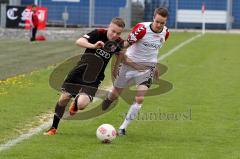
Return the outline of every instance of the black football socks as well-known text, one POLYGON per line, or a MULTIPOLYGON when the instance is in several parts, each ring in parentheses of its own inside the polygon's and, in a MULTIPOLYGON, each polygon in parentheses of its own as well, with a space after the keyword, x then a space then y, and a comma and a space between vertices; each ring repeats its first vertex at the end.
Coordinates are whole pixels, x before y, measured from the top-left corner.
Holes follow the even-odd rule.
POLYGON ((55 108, 55 112, 53 120, 52 127, 53 128, 57 129, 58 127, 58 125, 61 119, 62 118, 65 111, 65 106, 60 106, 58 102, 57 103, 55 108))

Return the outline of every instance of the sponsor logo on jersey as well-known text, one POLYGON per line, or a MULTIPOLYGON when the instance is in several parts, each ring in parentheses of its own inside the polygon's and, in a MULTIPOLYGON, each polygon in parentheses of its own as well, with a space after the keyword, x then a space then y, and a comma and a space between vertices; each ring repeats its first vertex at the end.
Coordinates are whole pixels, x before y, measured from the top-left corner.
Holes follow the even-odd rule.
POLYGON ((111 56, 111 54, 101 49, 97 49, 96 52, 96 54, 101 56, 105 58, 105 59, 109 59, 111 56))
POLYGON ((110 48, 111 53, 112 52, 116 51, 117 47, 118 46, 112 45, 110 48))
POLYGON ((120 45, 115 41, 107 41, 104 45, 103 51, 104 50, 107 52, 111 52, 112 53, 116 51, 117 50, 117 46, 120 45))
POLYGON ((143 42, 143 45, 147 47, 156 49, 160 48, 160 44, 147 42, 143 42))

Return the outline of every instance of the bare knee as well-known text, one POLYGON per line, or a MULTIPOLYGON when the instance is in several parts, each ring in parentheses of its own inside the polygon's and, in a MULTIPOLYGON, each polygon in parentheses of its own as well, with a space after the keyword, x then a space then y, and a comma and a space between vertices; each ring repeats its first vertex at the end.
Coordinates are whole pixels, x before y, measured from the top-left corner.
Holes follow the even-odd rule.
POLYGON ((80 110, 84 110, 85 109, 87 105, 81 104, 83 103, 79 104, 78 102, 78 109, 80 110))
POLYGON ((58 101, 58 104, 61 106, 66 106, 69 102, 71 98, 71 95, 69 93, 65 92, 63 93, 62 93, 58 101))
POLYGON ((88 95, 84 94, 83 94, 79 96, 77 102, 78 109, 81 110, 85 109, 87 106, 91 101, 88 95))
POLYGON ((80 103, 79 101, 77 105, 79 110, 84 110, 86 108, 89 103, 83 102, 80 101, 80 103))
POLYGON ((108 96, 109 100, 113 101, 117 99, 118 98, 118 94, 115 92, 111 92, 111 94, 110 92, 108 96))
POLYGON ((109 92, 108 98, 112 101, 116 100, 121 93, 123 89, 124 88, 120 88, 114 87, 110 93, 109 92))
POLYGON ((144 96, 136 96, 135 99, 136 103, 141 104, 142 104, 144 100, 144 96))

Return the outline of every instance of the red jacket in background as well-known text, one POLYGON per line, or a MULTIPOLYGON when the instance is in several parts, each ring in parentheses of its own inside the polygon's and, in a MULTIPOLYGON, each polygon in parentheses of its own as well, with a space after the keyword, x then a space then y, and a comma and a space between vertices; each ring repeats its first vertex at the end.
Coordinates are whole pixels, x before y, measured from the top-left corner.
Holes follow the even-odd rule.
POLYGON ((38 26, 37 27, 37 29, 44 29, 46 28, 47 14, 47 10, 49 10, 45 7, 38 7, 38 6, 34 9, 33 10, 32 6, 27 6, 26 9, 29 9, 31 15, 29 15, 29 19, 26 19, 25 22, 25 29, 32 29, 30 28, 38 26), (39 17, 43 18, 41 19, 37 18, 39 17))
POLYGON ((38 27, 39 23, 39 21, 38 16, 36 11, 33 11, 32 18, 32 22, 34 26, 34 27, 38 27))

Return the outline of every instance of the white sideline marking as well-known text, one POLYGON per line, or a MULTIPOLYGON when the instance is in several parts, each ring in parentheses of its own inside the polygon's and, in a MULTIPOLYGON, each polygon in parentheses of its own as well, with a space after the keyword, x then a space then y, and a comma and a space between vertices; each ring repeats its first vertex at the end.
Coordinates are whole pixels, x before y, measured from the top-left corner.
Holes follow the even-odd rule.
MULTIPOLYGON (((10 140, 7 142, 3 144, 0 144, 0 152, 4 150, 6 150, 14 146, 24 140, 29 138, 34 135, 37 134, 45 129, 46 129, 51 126, 52 120, 51 118, 50 120, 33 129, 29 130, 29 132, 25 133, 14 139, 10 140)), ((181 43, 169 51, 158 58, 158 60, 162 60, 174 53, 174 52, 178 50, 182 47, 188 44, 194 40, 202 36, 202 34, 199 34, 181 43)))
POLYGON ((174 52, 178 50, 184 46, 190 43, 194 40, 202 36, 202 34, 199 34, 181 43, 172 49, 170 50, 166 53, 162 55, 158 58, 158 61, 162 60, 174 53, 174 52))
POLYGON ((16 138, 8 141, 8 142, 5 143, 0 145, 0 152, 7 149, 11 148, 11 147, 16 145, 18 143, 24 140, 29 138, 34 135, 51 126, 52 120, 52 119, 48 121, 35 128, 29 130, 27 133, 23 134, 16 138))

